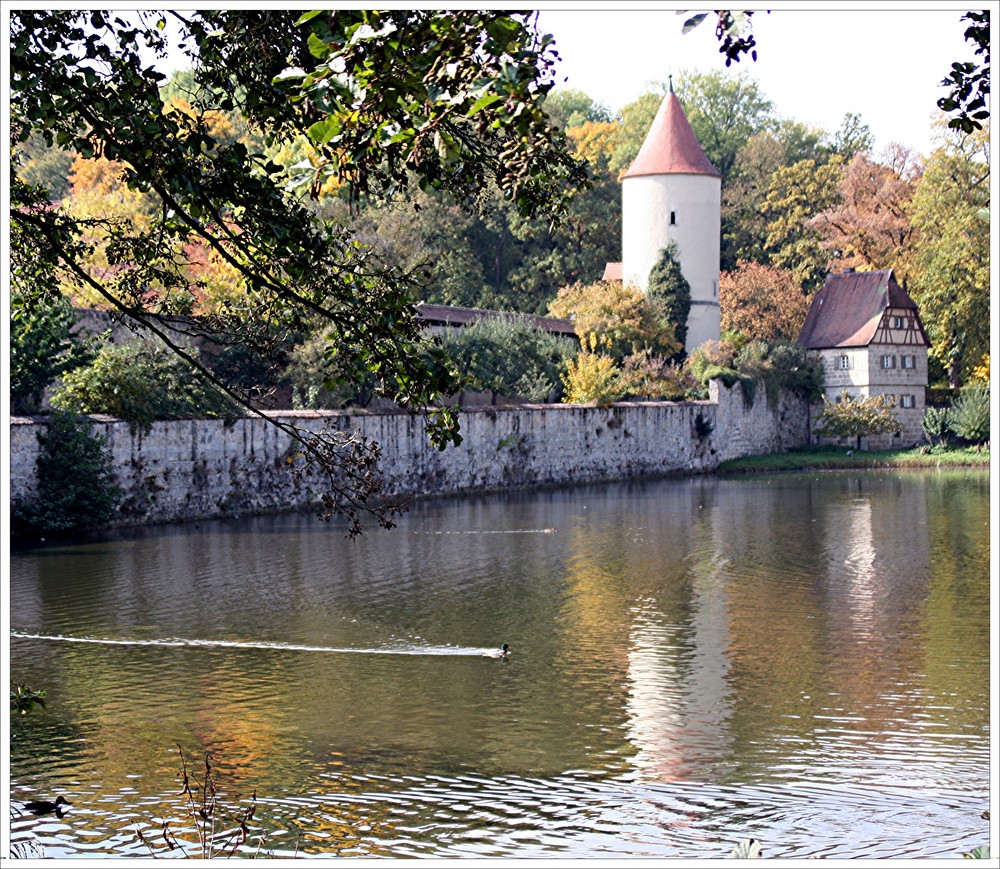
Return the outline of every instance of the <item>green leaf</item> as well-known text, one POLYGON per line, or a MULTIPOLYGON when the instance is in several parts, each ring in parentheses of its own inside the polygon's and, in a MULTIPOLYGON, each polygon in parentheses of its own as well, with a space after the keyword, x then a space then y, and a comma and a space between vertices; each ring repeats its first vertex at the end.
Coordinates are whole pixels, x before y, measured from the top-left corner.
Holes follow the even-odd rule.
POLYGON ((707 18, 709 13, 699 13, 686 20, 682 27, 682 34, 686 34, 695 28, 707 18))
POLYGON ((501 96, 495 93, 486 93, 479 97, 471 107, 466 114, 467 117, 471 117, 483 109, 503 99, 501 96))
POLYGON ((299 26, 311 20, 325 11, 326 10, 313 10, 302 14, 296 21, 294 25, 299 26))
POLYGON ((510 18, 503 17, 490 20, 486 22, 485 27, 486 31, 490 38, 504 46, 505 46, 516 36, 520 26, 517 22, 510 18))
POLYGON ((320 60, 326 60, 331 53, 331 49, 329 45, 313 33, 308 36, 307 45, 310 52, 313 56, 320 60))
POLYGON ((305 70, 299 67, 288 67, 273 78, 272 82, 277 83, 289 80, 305 78, 306 74, 305 70))
POLYGON ((329 115, 324 119, 313 124, 308 128, 307 133, 311 139, 322 144, 326 144, 329 142, 342 131, 343 125, 339 116, 335 115, 329 115))

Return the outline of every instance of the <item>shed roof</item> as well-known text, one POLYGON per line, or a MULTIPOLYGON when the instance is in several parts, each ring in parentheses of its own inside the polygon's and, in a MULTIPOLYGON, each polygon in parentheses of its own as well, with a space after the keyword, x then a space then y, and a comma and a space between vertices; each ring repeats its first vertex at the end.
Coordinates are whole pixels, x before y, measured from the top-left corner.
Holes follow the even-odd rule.
POLYGON ((575 335, 572 321, 568 319, 490 310, 431 304, 421 304, 416 306, 418 316, 428 325, 461 326, 468 325, 479 320, 506 317, 519 317, 524 319, 536 328, 557 335, 575 335))
POLYGON ((671 91, 663 100, 637 156, 622 178, 646 175, 675 174, 690 174, 722 177, 706 156, 691 127, 676 95, 671 91))
POLYGON ((623 264, 620 262, 610 262, 606 264, 601 280, 607 282, 621 282, 623 279, 623 272, 622 268, 623 264))
MULTIPOLYGON (((889 308, 917 310, 917 306, 896 281, 891 269, 858 273, 851 271, 828 276, 823 287, 815 293, 796 344, 807 349, 866 346, 871 343, 884 313, 889 308)), ((919 331, 926 344, 931 345, 918 319, 919 331)))

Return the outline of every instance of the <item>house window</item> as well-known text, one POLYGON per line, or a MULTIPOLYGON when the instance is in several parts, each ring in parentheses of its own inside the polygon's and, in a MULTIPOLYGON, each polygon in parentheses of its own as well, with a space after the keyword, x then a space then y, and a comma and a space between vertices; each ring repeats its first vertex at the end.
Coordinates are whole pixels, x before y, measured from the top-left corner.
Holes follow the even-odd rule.
POLYGON ((671 211, 670 214, 670 219, 669 221, 670 225, 675 225, 677 224, 676 215, 676 211, 671 211))
POLYGON ((911 394, 904 394, 900 396, 900 408, 914 408, 916 405, 915 396, 911 394))
POLYGON ((892 328, 897 329, 902 329, 904 326, 904 321, 903 317, 896 316, 892 318, 892 328))
POLYGON ((884 369, 892 369, 896 367, 896 357, 893 355, 883 355, 881 358, 881 367, 884 369))
POLYGON ((901 358, 902 364, 902 368, 907 369, 915 369, 916 357, 913 355, 903 355, 901 358))
POLYGON ((850 356, 846 355, 841 355, 837 358, 836 365, 837 370, 848 370, 851 368, 850 361, 850 356))

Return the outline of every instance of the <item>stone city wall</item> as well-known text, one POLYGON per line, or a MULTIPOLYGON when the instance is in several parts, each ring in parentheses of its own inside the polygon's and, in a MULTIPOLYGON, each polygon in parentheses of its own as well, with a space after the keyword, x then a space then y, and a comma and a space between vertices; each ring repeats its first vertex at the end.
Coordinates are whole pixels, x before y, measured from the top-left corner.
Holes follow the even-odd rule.
MULTIPOLYGON (((729 389, 713 381, 710 401, 625 403, 608 406, 558 405, 468 409, 461 413, 462 445, 439 451, 428 444, 421 418, 398 412, 369 413, 281 411, 273 415, 308 430, 356 431, 380 444, 386 496, 421 497, 707 472, 726 459, 785 450, 808 442, 808 409, 804 401, 787 396, 773 409, 759 387, 754 405, 746 408, 740 387, 729 389)), ((296 448, 289 436, 261 418, 249 417, 228 424, 221 420, 185 420, 154 423, 149 432, 132 431, 127 423, 107 417, 94 417, 94 433, 105 439, 124 495, 122 524, 138 524, 300 509, 316 506, 322 492, 319 479, 294 475, 296 448)), ((13 419, 10 428, 11 498, 30 497, 34 490, 35 460, 39 446, 36 432, 45 420, 13 419)))

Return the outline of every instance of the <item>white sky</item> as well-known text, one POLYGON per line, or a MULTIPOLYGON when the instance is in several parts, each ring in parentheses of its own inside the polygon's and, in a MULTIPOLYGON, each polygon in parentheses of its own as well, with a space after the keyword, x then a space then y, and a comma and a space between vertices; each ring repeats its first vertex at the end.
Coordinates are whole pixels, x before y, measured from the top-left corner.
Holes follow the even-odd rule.
POLYGON ((721 70, 730 75, 746 74, 757 81, 779 116, 834 132, 847 112, 858 112, 875 136, 877 154, 890 142, 898 142, 926 155, 933 144, 932 120, 938 113, 936 101, 948 92, 939 86, 953 62, 974 59, 973 48, 963 40, 966 23, 959 21, 968 8, 984 8, 995 4, 957 4, 944 0, 927 5, 919 2, 861 3, 832 2, 739 4, 740 8, 762 8, 751 19, 759 56, 756 62, 747 57, 727 69, 714 34, 714 15, 688 34, 680 32, 687 15, 678 15, 676 9, 691 9, 689 4, 662 2, 576 2, 538 2, 540 27, 554 36, 561 61, 559 76, 568 80, 560 86, 579 89, 616 112, 646 90, 645 84, 685 69, 703 72, 721 70))

